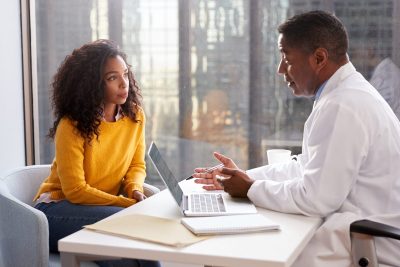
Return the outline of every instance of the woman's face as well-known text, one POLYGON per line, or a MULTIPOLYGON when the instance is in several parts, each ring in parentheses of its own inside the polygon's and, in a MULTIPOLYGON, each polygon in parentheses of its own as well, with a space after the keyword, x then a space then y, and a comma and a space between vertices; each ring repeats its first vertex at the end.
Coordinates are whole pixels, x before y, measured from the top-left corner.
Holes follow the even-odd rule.
POLYGON ((125 103, 128 96, 129 83, 128 74, 128 68, 125 62, 121 56, 117 56, 115 57, 111 57, 107 59, 104 67, 103 76, 104 81, 105 85, 105 91, 104 104, 107 105, 112 104, 121 105, 125 103))

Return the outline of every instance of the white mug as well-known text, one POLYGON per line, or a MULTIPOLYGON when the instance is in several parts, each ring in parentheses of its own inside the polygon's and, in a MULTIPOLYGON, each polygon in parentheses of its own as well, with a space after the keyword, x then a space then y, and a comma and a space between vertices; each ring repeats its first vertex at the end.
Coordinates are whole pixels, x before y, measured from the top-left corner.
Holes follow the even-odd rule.
POLYGON ((282 149, 268 149, 267 152, 268 164, 281 163, 289 162, 292 159, 290 150, 282 149))

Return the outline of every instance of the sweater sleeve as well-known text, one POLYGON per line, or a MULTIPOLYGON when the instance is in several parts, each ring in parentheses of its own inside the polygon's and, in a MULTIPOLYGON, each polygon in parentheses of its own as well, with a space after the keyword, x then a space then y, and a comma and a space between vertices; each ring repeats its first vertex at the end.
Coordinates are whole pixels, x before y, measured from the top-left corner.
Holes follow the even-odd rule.
POLYGON ((85 142, 84 138, 80 135, 72 121, 63 118, 58 125, 55 140, 55 146, 57 166, 57 170, 64 196, 65 195, 66 199, 73 203, 91 205, 113 205, 123 207, 127 207, 136 203, 136 201, 122 196, 116 196, 102 191, 91 186, 86 182, 83 164, 84 164, 84 148, 85 142))
POLYGON ((145 116, 143 112, 141 112, 141 116, 140 127, 140 131, 137 137, 138 139, 138 144, 135 151, 134 150, 134 155, 131 162, 127 172, 123 181, 123 188, 125 193, 129 198, 133 198, 133 191, 137 190, 143 193, 143 186, 146 175, 145 152, 146 148, 145 143, 145 116))

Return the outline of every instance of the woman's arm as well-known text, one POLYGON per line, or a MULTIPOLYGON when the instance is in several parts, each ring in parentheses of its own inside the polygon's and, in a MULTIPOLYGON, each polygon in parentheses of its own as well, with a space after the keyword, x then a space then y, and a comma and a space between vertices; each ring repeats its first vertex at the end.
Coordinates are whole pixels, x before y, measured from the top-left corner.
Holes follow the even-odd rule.
POLYGON ((143 186, 146 175, 145 152, 146 148, 145 143, 145 116, 143 110, 138 114, 142 115, 137 119, 140 119, 140 129, 139 134, 135 137, 139 140, 131 162, 122 184, 124 192, 125 192, 126 196, 130 198, 134 198, 133 193, 136 190, 143 193, 143 186))

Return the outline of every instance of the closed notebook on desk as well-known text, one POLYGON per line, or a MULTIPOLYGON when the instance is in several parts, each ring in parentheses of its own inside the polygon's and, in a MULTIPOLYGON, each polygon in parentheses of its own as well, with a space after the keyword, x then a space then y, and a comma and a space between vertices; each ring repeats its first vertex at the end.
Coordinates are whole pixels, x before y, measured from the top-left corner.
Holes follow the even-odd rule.
POLYGON ((185 226, 192 232, 197 235, 204 235, 227 234, 246 233, 253 232, 257 232, 271 230, 277 230, 280 228, 278 224, 274 222, 260 214, 250 214, 248 215, 238 215, 226 216, 208 217, 204 217, 182 218, 181 223, 185 226))

